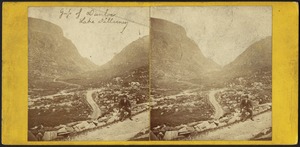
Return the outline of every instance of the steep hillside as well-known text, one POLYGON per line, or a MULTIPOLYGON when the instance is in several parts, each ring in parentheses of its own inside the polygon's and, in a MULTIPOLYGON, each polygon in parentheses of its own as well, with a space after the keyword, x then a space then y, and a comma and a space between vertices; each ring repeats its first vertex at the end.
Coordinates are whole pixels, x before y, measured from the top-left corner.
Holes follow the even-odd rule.
POLYGON ((195 78, 206 72, 218 70, 220 68, 218 64, 204 56, 199 48, 195 42, 186 36, 186 32, 183 27, 174 23, 161 19, 151 18, 151 29, 150 33, 151 39, 151 75, 153 83, 157 84, 167 80, 169 82, 172 80, 186 80, 190 79, 195 78))
MULTIPOLYGON (((98 84, 103 82, 104 81, 108 81, 112 78, 118 76, 129 76, 133 71, 135 74, 139 73, 139 75, 135 75, 138 77, 133 77, 132 81, 137 80, 140 78, 137 76, 149 76, 144 74, 148 74, 149 68, 149 36, 145 36, 143 37, 138 39, 134 41, 124 48, 121 52, 116 55, 107 63, 101 66, 101 67, 94 71, 86 72, 79 74, 75 76, 70 76, 63 79, 71 83, 76 83, 86 85, 98 85, 98 84)), ((140 79, 143 81, 145 80, 140 79)))
POLYGON ((254 70, 264 68, 271 68, 272 62, 272 39, 270 35, 269 37, 267 37, 254 43, 250 46, 232 62, 224 67, 225 70, 242 68, 243 69, 254 70))
POLYGON ((145 36, 143 37, 138 39, 134 41, 124 48, 121 52, 114 56, 114 58, 100 68, 103 70, 104 69, 115 68, 119 68, 120 71, 135 69, 142 66, 147 66, 149 62, 149 36, 145 36))
POLYGON ((47 88, 47 82, 52 82, 54 78, 79 73, 97 68, 97 65, 96 65, 87 59, 82 57, 75 46, 70 40, 63 36, 63 32, 60 27, 50 22, 44 20, 33 18, 28 18, 28 30, 29 40, 28 44, 29 50, 28 61, 29 73, 29 88, 47 88))
POLYGON ((223 68, 221 71, 215 72, 206 73, 203 77, 194 80, 194 82, 203 82, 207 83, 206 88, 219 86, 222 87, 224 83, 232 82, 241 77, 246 78, 250 83, 254 81, 258 82, 269 83, 270 85, 272 74, 272 40, 270 36, 255 42, 251 45, 232 62, 225 66, 223 68))
POLYGON ((254 75, 257 72, 258 76, 262 76, 262 74, 271 74, 272 68, 272 38, 273 37, 269 36, 254 43, 247 48, 243 53, 238 56, 235 60, 224 67, 222 72, 223 76, 229 77, 244 76, 254 75))

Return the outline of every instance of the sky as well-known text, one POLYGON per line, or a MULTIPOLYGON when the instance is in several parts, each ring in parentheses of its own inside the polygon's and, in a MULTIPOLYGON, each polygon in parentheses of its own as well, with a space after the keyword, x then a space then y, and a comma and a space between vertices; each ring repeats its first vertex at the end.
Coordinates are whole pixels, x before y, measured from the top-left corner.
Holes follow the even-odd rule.
POLYGON ((42 19, 53 23, 63 28, 64 36, 72 41, 82 56, 87 58, 98 65, 102 65, 112 59, 114 55, 120 52, 121 50, 132 42, 146 35, 149 35, 149 7, 76 7, 29 7, 28 12, 28 17, 32 17, 42 19), (98 23, 106 18, 112 18, 114 23, 98 23), (95 23, 82 23, 84 22, 88 22, 88 18, 91 18, 95 23))
POLYGON ((217 63, 223 66, 231 62, 248 47, 255 42, 264 38, 272 35, 272 8, 268 6, 204 6, 200 7, 151 7, 151 17, 160 18, 171 21, 184 27, 189 37, 197 43, 204 56, 213 59, 217 63))

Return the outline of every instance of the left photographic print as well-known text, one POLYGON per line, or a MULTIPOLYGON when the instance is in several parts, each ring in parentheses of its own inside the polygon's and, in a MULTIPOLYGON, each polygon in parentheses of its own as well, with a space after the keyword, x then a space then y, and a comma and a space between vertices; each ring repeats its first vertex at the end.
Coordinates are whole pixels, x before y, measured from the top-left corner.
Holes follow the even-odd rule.
POLYGON ((149 140, 150 113, 149 108, 149 20, 149 7, 28 7, 28 141, 82 141, 86 140, 95 141, 104 141, 149 140))

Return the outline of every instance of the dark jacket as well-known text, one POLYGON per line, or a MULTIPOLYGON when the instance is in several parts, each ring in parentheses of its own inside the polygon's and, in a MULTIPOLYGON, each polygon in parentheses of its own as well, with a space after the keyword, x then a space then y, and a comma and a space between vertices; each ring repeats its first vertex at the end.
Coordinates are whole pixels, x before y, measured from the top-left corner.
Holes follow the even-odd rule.
POLYGON ((125 103, 125 99, 122 99, 119 103, 119 108, 126 107, 126 108, 131 107, 131 105, 129 101, 130 100, 126 100, 126 101, 125 103))
POLYGON ((253 107, 251 100, 247 100, 246 102, 246 99, 243 99, 241 102, 241 103, 240 107, 243 108, 244 108, 248 109, 253 107))

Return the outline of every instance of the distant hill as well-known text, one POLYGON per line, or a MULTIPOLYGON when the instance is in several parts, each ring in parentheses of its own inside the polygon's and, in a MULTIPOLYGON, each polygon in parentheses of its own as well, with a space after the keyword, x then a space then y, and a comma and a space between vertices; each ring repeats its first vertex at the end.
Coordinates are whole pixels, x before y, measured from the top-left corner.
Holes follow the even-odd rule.
POLYGON ((100 67, 101 70, 106 70, 112 68, 118 68, 119 71, 125 71, 138 68, 139 67, 144 66, 148 66, 149 64, 149 36, 144 36, 134 41, 128 45, 119 53, 114 56, 112 60, 100 67))
POLYGON ((225 66, 219 71, 206 73, 202 77, 197 79, 193 79, 193 83, 199 83, 201 82, 206 84, 205 88, 209 89, 211 87, 217 88, 218 87, 223 87, 225 83, 233 80, 237 78, 242 77, 247 78, 250 83, 254 81, 259 82, 269 83, 271 79, 272 73, 272 40, 270 36, 255 42, 251 45, 233 61, 225 66))
POLYGON ((245 74, 250 72, 251 73, 260 70, 271 71, 272 69, 272 38, 273 37, 269 36, 256 42, 251 45, 241 54, 232 62, 225 66, 223 70, 226 72, 234 72, 234 74, 241 74, 245 73, 245 74))
POLYGON ((151 39, 151 74, 153 84, 157 84, 163 82, 169 82, 181 80, 187 80, 199 77, 204 73, 217 70, 221 67, 212 60, 205 57, 195 42, 191 39, 187 37, 185 29, 181 26, 171 22, 161 19, 151 18, 151 29, 150 33, 151 39))
POLYGON ((128 45, 119 53, 114 56, 110 61, 105 64, 101 66, 96 70, 82 73, 75 76, 64 77, 66 78, 62 79, 71 83, 74 83, 86 85, 93 85, 110 79, 119 76, 125 77, 130 75, 132 71, 138 71, 144 74, 147 73, 148 75, 149 67, 149 36, 144 36, 134 41, 128 45))
POLYGON ((51 82, 54 78, 63 76, 70 75, 87 71, 92 70, 99 67, 86 58, 83 58, 79 53, 72 41, 63 36, 63 30, 58 26, 50 22, 44 20, 33 18, 28 18, 28 30, 29 40, 28 44, 29 50, 28 60, 29 68, 29 88, 42 88, 41 85, 44 85, 44 88, 48 86, 44 82, 51 82))
POLYGON ((221 69, 219 65, 212 60, 204 56, 196 43, 186 35, 185 29, 181 26, 163 19, 151 18, 150 36, 144 36, 134 41, 125 47, 121 52, 117 54, 107 63, 99 67, 86 58, 83 58, 78 52, 72 41, 63 36, 63 32, 60 27, 52 23, 39 19, 29 18, 29 74, 29 88, 41 89, 51 87, 50 83, 52 82, 52 86, 56 89, 61 89, 54 80, 57 77, 67 82, 87 86, 98 85, 104 81, 110 81, 111 79, 119 76, 130 81, 137 81, 144 82, 148 81, 148 76, 150 71, 151 87, 157 87, 176 86, 182 84, 191 85, 196 84, 213 83, 228 78, 250 74, 259 71, 266 71, 271 72, 272 65, 271 42, 271 37, 267 37, 254 43, 250 46, 232 62, 221 69))

